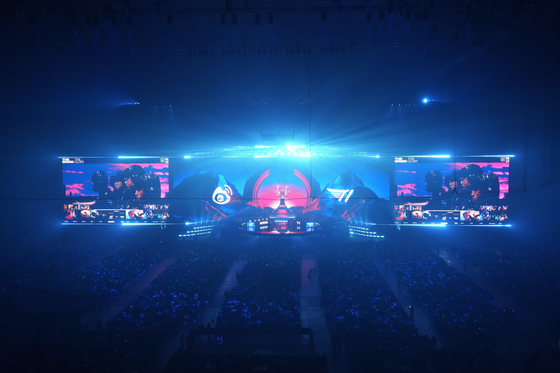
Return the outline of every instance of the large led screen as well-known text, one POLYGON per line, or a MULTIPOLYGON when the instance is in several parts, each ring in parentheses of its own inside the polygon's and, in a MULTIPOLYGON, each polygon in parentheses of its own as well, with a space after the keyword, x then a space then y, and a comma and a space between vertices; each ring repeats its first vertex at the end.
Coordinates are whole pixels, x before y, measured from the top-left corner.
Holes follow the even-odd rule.
POLYGON ((169 205, 165 198, 169 191, 169 163, 167 158, 141 159, 115 159, 93 158, 62 158, 62 165, 63 183, 65 187, 64 222, 68 224, 96 224, 133 223, 146 224, 167 222, 169 215, 169 205))
POLYGON ((396 190, 394 201, 394 222, 398 224, 427 224, 484 225, 505 224, 509 221, 508 213, 507 196, 509 189, 509 157, 490 156, 474 157, 436 157, 395 157, 395 175, 394 179, 396 190))
POLYGON ((250 232, 271 234, 315 232, 320 225, 324 226, 330 221, 380 221, 391 223, 389 199, 390 191, 390 181, 393 171, 392 159, 383 159, 363 157, 216 157, 195 157, 172 162, 172 184, 168 197, 172 217, 187 223, 211 220, 223 221, 222 227, 250 232))
POLYGON ((62 158, 62 172, 65 189, 64 220, 65 224, 198 224, 210 222, 223 232, 236 230, 248 234, 314 234, 322 231, 344 233, 349 223, 413 225, 438 224, 467 225, 497 225, 509 223, 507 197, 509 190, 509 157, 486 156, 476 157, 372 157, 358 156, 194 156, 183 158, 140 158, 136 159, 62 158))

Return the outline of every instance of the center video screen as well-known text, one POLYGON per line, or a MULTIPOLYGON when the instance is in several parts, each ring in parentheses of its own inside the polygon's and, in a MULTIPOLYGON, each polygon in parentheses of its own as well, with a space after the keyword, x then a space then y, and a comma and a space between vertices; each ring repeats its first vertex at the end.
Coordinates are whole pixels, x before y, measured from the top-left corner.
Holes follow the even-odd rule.
POLYGON ((239 230, 246 233, 263 234, 301 234, 319 231, 320 227, 325 228, 334 221, 382 221, 391 223, 389 198, 390 194, 390 182, 393 171, 392 159, 379 159, 371 157, 222 157, 193 157, 193 158, 173 160, 171 168, 172 182, 168 196, 171 217, 188 224, 212 220, 221 222, 221 228, 239 230))
POLYGON ((125 159, 95 158, 62 158, 62 167, 63 183, 65 187, 64 224, 137 224, 166 223, 169 217, 169 204, 165 198, 169 191, 169 158, 157 158, 125 159))
POLYGON ((396 194, 394 200, 394 223, 399 224, 439 224, 462 225, 494 225, 509 224, 507 197, 509 190, 509 174, 510 158, 506 156, 480 156, 476 157, 403 157, 395 157, 395 176, 396 194))

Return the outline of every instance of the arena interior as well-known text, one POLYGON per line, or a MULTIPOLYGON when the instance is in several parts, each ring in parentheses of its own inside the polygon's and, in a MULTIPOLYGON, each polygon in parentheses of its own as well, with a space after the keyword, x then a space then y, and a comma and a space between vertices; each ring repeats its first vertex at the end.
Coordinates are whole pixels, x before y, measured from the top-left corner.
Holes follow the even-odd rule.
POLYGON ((0 372, 150 372, 452 373, 560 373, 560 264, 558 226, 560 171, 553 164, 560 151, 560 69, 560 2, 548 0, 190 0, 44 0, 11 0, 0 4, 2 171, 0 187, 0 319, 1 327, 0 372))

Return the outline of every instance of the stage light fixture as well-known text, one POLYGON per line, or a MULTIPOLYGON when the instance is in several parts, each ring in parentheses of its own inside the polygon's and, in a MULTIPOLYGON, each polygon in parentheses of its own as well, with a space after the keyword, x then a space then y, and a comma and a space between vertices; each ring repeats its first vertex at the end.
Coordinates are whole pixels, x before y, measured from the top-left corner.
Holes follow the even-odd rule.
POLYGON ((258 27, 260 23, 260 15, 258 12, 255 16, 255 23, 258 27))
POLYGON ((425 105, 427 103, 430 101, 426 98, 425 97, 422 101, 425 105))
POLYGON ((322 22, 325 24, 327 20, 327 12, 323 11, 321 15, 322 22))
POLYGON ((274 14, 272 13, 268 13, 268 20, 270 25, 272 25, 274 20, 274 14))
POLYGON ((169 26, 171 26, 173 22, 173 16, 170 12, 167 17, 167 22, 169 26))

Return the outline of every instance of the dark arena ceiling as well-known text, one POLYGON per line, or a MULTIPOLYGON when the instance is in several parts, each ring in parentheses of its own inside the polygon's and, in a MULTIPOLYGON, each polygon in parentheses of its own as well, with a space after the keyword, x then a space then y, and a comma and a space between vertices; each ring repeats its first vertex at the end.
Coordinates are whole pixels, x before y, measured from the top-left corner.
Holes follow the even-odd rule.
MULTIPOLYGON (((96 146, 87 151, 93 155, 119 153, 118 149, 105 149, 101 133, 113 133, 116 138, 136 133, 150 134, 151 144, 142 144, 145 150, 179 152, 186 148, 213 148, 222 144, 252 145, 262 140, 261 133, 296 133, 296 140, 305 144, 353 145, 388 153, 404 148, 424 152, 453 151, 463 154, 486 152, 511 153, 522 145, 493 141, 491 147, 477 140, 483 131, 486 138, 501 138, 507 133, 516 133, 535 115, 534 106, 553 97, 559 35, 557 23, 560 7, 556 2, 536 1, 265 1, 72 1, 21 1, 5 3, 1 8, 2 49, 7 52, 3 60, 5 104, 9 112, 47 116, 41 120, 50 137, 53 128, 62 127, 65 135, 95 127, 96 146), (419 105, 426 96, 432 105, 419 105)), ((137 152, 137 145, 128 140, 120 149, 137 152)))

